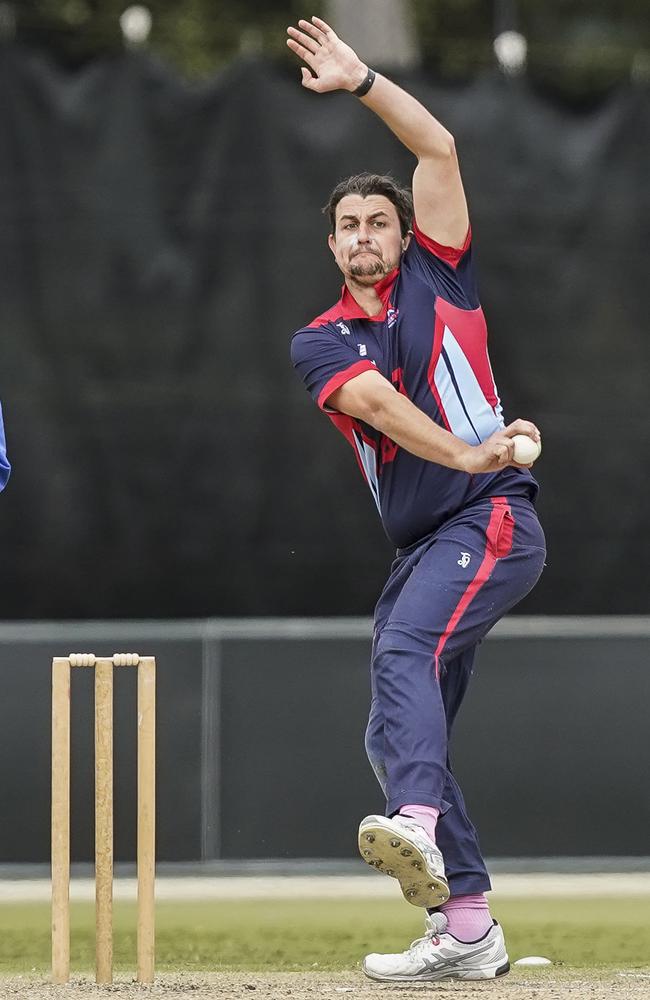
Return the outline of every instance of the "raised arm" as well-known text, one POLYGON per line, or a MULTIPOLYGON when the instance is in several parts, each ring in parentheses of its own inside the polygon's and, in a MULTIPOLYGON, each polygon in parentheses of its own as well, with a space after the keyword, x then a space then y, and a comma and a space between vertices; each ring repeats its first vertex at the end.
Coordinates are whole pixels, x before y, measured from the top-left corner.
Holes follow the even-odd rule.
MULTIPOLYGON (((412 182, 415 216, 419 227, 426 235, 446 246, 461 247, 467 235, 469 224, 467 207, 453 137, 415 98, 380 74, 376 74, 373 84, 360 100, 382 120, 418 160, 412 182)), ((312 17, 311 21, 300 20, 297 27, 289 27, 287 45, 309 68, 302 68, 302 85, 318 94, 341 89, 353 92, 366 80, 368 69, 351 47, 341 40, 329 25, 318 17, 312 17)))

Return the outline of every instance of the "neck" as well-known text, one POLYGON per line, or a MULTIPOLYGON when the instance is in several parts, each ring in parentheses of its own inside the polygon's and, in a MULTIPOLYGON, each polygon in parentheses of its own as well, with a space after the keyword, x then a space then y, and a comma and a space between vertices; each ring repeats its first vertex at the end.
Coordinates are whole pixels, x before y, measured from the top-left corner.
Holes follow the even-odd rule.
POLYGON ((352 277, 346 276, 346 285, 348 290, 358 304, 369 317, 376 315, 381 312, 383 308, 383 304, 380 297, 377 292, 374 285, 366 285, 356 282, 352 277))

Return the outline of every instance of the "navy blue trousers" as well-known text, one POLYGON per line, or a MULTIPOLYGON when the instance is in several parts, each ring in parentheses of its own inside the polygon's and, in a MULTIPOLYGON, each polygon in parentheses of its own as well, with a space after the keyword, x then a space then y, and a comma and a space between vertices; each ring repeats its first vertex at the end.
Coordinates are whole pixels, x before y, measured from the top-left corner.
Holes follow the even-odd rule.
POLYGON ((419 804, 437 807, 441 811, 435 835, 444 858, 452 896, 483 892, 492 888, 474 827, 468 816, 461 791, 453 775, 447 748, 452 727, 467 689, 478 644, 494 624, 531 590, 543 570, 546 543, 532 503, 522 498, 494 497, 465 508, 424 541, 398 553, 376 608, 371 671, 372 700, 365 749, 386 797, 386 815, 395 815, 404 804, 419 804))

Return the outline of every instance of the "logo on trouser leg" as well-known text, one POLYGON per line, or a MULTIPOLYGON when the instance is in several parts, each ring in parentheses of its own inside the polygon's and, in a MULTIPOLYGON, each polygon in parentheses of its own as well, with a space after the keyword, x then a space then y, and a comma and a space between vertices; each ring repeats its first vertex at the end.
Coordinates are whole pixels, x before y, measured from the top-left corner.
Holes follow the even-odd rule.
POLYGON ((456 563, 463 568, 465 568, 469 565, 471 558, 470 553, 466 552, 461 552, 461 558, 456 563))

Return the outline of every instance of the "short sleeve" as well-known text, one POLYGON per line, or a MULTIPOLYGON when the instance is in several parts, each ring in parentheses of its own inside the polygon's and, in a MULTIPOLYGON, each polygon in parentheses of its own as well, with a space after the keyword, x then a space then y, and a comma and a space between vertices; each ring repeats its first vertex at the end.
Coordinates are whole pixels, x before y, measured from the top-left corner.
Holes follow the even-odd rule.
POLYGON ((427 282, 437 293, 441 293, 455 304, 476 309, 479 305, 477 285, 472 252, 472 236, 471 227, 461 248, 444 246, 422 232, 414 219, 413 228, 413 237, 402 262, 427 282))
POLYGON ((348 381, 366 370, 377 370, 374 364, 366 359, 360 359, 353 347, 344 343, 337 335, 330 332, 325 328, 299 330, 294 336, 291 343, 291 360, 302 379, 306 388, 319 407, 324 410, 328 409, 325 404, 329 396, 348 381))

